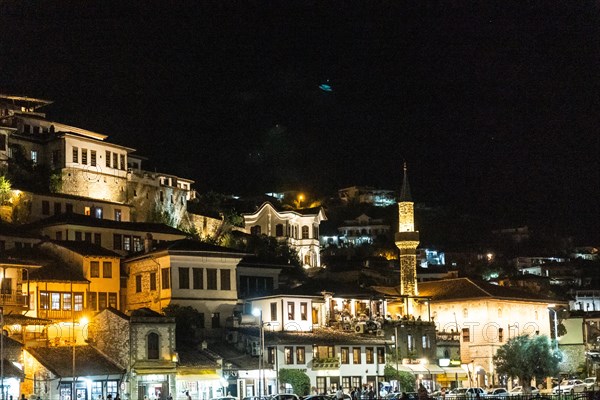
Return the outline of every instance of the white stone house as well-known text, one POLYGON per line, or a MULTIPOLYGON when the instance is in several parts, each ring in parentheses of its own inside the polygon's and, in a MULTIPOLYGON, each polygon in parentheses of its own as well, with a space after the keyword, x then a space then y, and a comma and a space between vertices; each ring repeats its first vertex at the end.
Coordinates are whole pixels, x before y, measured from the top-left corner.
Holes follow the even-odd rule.
POLYGON ((199 311, 204 318, 204 326, 200 327, 204 333, 204 337, 219 337, 226 319, 232 315, 237 302, 236 266, 246 254, 237 250, 185 239, 171 242, 160 243, 147 251, 130 257, 124 260, 123 265, 128 276, 127 289, 127 310, 147 308, 160 312, 169 305, 190 306, 199 311))
POLYGON ((324 211, 321 207, 293 210, 277 210, 274 205, 269 202, 265 202, 260 206, 256 212, 243 214, 244 222, 247 233, 258 235, 265 235, 269 237, 273 237, 280 241, 287 241, 291 248, 296 249, 301 265, 305 268, 321 267, 320 257, 319 226, 322 220, 327 220, 324 211))

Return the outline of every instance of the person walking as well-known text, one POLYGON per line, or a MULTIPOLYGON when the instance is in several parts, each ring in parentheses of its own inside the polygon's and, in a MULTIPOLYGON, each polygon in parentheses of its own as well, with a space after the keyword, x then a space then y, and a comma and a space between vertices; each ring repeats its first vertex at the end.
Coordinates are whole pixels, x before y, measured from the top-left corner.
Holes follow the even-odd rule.
POLYGON ((418 399, 421 400, 427 400, 428 398, 428 392, 427 390, 422 383, 419 384, 418 393, 418 399))

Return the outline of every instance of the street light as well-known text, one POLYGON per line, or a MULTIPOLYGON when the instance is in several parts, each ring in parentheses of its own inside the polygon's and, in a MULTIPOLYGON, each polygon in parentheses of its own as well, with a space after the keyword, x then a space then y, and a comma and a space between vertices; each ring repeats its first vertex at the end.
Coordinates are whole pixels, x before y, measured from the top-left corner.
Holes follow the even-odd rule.
POLYGON ((264 384, 263 380, 264 372, 263 368, 264 360, 264 345, 265 347, 264 338, 264 329, 262 315, 262 309, 255 308, 252 312, 253 315, 259 317, 260 340, 259 365, 259 396, 264 397, 264 384))

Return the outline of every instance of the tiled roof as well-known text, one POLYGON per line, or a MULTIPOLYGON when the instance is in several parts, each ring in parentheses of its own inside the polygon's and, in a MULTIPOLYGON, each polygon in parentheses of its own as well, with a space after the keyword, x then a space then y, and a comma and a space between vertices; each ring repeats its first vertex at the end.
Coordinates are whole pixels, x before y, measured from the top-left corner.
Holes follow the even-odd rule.
MULTIPOLYGON (((87 346, 75 346, 75 354, 76 376, 82 376, 113 375, 126 372, 123 370, 92 347, 87 346)), ((73 374, 73 347, 61 346, 63 347, 40 347, 27 349, 27 351, 49 370, 59 377, 71 377, 73 374)))
POLYGON ((192 251, 209 252, 230 253, 234 253, 245 254, 243 251, 236 249, 215 245, 190 239, 182 239, 178 240, 166 242, 162 242, 153 247, 153 251, 167 250, 172 251, 192 251))
POLYGON ((224 341, 219 341, 208 345, 209 349, 220 355, 223 360, 223 365, 232 364, 233 369, 249 370, 258 369, 258 358, 237 350, 234 346, 224 341))
MULTIPOLYGON (((454 301, 470 299, 492 298, 509 300, 526 301, 534 301, 553 302, 558 300, 542 295, 507 287, 490 284, 486 282, 476 282, 468 278, 456 278, 421 282, 418 283, 418 288, 419 296, 430 298, 433 302, 440 301, 454 301)), ((398 296, 399 292, 398 287, 374 287, 378 292, 392 296, 398 296)))
POLYGON ((302 285, 292 288, 284 288, 276 290, 272 293, 282 295, 299 295, 318 296, 323 297, 322 292, 329 292, 334 294, 334 296, 364 298, 377 297, 379 293, 370 287, 362 287, 358 284, 345 282, 339 280, 329 279, 314 279, 302 285))
POLYGON ((41 239, 40 235, 34 234, 24 229, 20 226, 16 226, 12 224, 9 224, 3 221, 0 221, 0 231, 2 235, 17 237, 26 238, 37 238, 41 239))
POLYGON ((131 208, 132 206, 124 203, 108 201, 108 200, 97 199, 93 199, 88 197, 61 193, 45 193, 31 192, 34 194, 41 196, 45 196, 55 198, 60 198, 76 200, 84 201, 87 203, 93 203, 112 204, 119 205, 119 206, 131 208))
POLYGON ((177 229, 161 223, 137 222, 130 222, 116 221, 105 219, 100 219, 80 214, 72 213, 64 213, 62 214, 54 215, 44 219, 25 225, 23 229, 35 229, 50 226, 67 224, 85 226, 122 230, 127 230, 143 232, 151 232, 180 235, 186 237, 186 233, 177 229))
POLYGON ((72 251, 84 256, 116 257, 117 258, 122 257, 117 253, 98 245, 90 242, 84 241, 69 241, 63 240, 61 241, 55 240, 49 242, 65 248, 72 251))
POLYGON ((11 362, 5 358, 3 364, 3 373, 4 377, 12 377, 22 379, 24 378, 24 372, 18 368, 11 362))
POLYGON ((199 368, 214 369, 218 368, 217 358, 219 358, 219 356, 211 351, 205 350, 185 348, 179 349, 178 347, 178 351, 179 359, 178 366, 192 368, 199 368))
POLYGON ((29 270, 29 279, 33 281, 67 281, 88 282, 83 273, 82 268, 75 268, 57 258, 42 251, 37 247, 31 248, 11 249, 6 252, 8 257, 14 257, 14 259, 27 259, 35 265, 40 265, 41 268, 29 270))

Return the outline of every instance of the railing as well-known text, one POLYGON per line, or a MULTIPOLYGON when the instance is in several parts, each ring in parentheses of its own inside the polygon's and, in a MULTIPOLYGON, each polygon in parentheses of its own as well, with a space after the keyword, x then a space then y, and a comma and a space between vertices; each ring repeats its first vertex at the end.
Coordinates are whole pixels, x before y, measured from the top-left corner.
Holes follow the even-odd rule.
POLYGON ((13 306, 17 306, 28 307, 29 303, 29 295, 18 292, 14 290, 2 290, 0 294, 0 304, 4 306, 12 305, 13 306))
POLYGON ((71 319, 79 320, 83 315, 85 311, 75 311, 75 312, 68 310, 45 310, 39 309, 37 315, 40 318, 52 319, 63 320, 73 320, 71 319))

